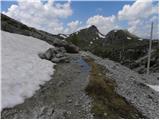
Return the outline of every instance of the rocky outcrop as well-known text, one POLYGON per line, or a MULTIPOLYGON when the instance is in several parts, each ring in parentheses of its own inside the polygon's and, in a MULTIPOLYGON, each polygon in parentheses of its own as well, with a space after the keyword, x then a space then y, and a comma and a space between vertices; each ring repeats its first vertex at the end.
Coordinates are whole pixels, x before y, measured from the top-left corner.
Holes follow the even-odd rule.
POLYGON ((66 50, 62 47, 56 48, 58 47, 52 47, 54 48, 49 48, 48 50, 43 53, 39 53, 39 57, 42 59, 44 59, 52 61, 53 63, 68 62, 69 62, 69 58, 66 53, 66 50))

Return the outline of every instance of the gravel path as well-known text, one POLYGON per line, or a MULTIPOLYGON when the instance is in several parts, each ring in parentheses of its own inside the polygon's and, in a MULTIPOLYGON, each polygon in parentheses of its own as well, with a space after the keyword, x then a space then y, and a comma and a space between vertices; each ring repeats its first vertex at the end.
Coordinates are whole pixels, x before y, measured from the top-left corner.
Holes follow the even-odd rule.
POLYGON ((76 118, 92 118, 92 114, 90 112, 90 99, 85 93, 85 89, 88 83, 88 78, 90 67, 83 60, 80 56, 81 55, 76 54, 74 55, 70 55, 71 61, 70 63, 57 64, 55 73, 51 80, 42 86, 40 90, 38 90, 34 96, 28 99, 26 99, 24 103, 16 106, 14 108, 4 109, 1 114, 2 119, 3 118, 33 118, 49 118, 47 119, 54 118, 76 118))
MULTIPOLYGON (((103 59, 98 57, 94 55, 89 52, 82 52, 80 53, 84 56, 88 56, 94 59, 95 61, 95 63, 99 64, 105 67, 107 71, 106 76, 111 78, 115 80, 117 84, 117 88, 116 89, 117 93, 125 98, 128 102, 133 104, 138 110, 142 112, 142 114, 148 118, 156 119, 159 118, 159 93, 146 85, 145 81, 150 81, 148 80, 143 80, 146 79, 150 79, 149 77, 147 78, 143 78, 145 77, 135 72, 124 66, 120 65, 120 64, 107 59, 103 59)), ((158 81, 157 78, 156 81, 158 81)), ((153 77, 152 79, 154 79, 153 77)))

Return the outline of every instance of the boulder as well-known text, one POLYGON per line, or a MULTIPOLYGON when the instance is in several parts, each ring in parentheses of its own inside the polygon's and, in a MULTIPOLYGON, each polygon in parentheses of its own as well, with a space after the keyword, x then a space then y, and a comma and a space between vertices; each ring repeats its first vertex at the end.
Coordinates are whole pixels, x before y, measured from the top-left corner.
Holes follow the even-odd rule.
POLYGON ((59 47, 59 51, 63 53, 66 53, 66 51, 64 47, 59 47))
POLYGON ((45 55, 43 54, 45 53, 39 53, 38 56, 42 59, 46 59, 45 55))
POLYGON ((51 62, 52 61, 54 63, 59 63, 60 61, 60 59, 58 58, 52 58, 51 62))
POLYGON ((68 63, 69 62, 69 58, 64 56, 65 57, 57 58, 56 57, 51 60, 53 63, 66 63, 64 62, 68 63))
POLYGON ((78 53, 79 52, 79 48, 76 46, 72 44, 67 44, 69 45, 64 46, 67 52, 70 53, 78 53))
POLYGON ((51 60, 54 56, 55 58, 54 48, 49 48, 44 54, 46 59, 49 60, 51 60))
POLYGON ((64 54, 63 53, 59 53, 55 55, 57 56, 55 57, 60 58, 64 56, 64 54))
POLYGON ((68 62, 69 62, 69 58, 67 57, 65 53, 66 53, 65 48, 63 47, 58 47, 60 48, 57 47, 53 47, 55 48, 50 48, 44 53, 40 53, 38 54, 41 59, 44 59, 52 61, 53 63, 68 62))

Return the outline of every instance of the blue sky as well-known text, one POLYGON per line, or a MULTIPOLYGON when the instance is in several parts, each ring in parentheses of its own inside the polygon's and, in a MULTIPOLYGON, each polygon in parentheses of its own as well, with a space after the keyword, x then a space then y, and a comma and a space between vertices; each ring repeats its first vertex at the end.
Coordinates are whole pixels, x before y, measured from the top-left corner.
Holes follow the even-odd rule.
MULTIPOLYGON (((100 31, 104 34, 107 34, 108 31, 112 29, 127 29, 132 32, 136 34, 140 34, 138 35, 146 38, 149 31, 146 31, 146 35, 143 34, 145 33, 139 33, 139 31, 143 31, 142 28, 138 28, 138 26, 141 27, 145 25, 147 27, 144 30, 149 27, 149 23, 152 16, 155 23, 155 28, 158 24, 159 25, 157 17, 158 17, 158 9, 157 11, 158 2, 153 2, 150 0, 144 0, 149 2, 139 2, 139 3, 135 1, 71 1, 68 6, 68 7, 60 9, 55 5, 58 4, 64 5, 68 2, 64 1, 62 2, 56 1, 53 5, 50 1, 51 6, 49 10, 44 10, 46 4, 50 2, 46 1, 40 1, 41 3, 33 3, 26 1, 22 2, 23 0, 21 2, 13 1, 1 1, 1 12, 30 26, 50 32, 55 34, 60 33, 67 33, 74 32, 80 29, 88 26, 92 24, 96 25, 100 31), (35 18, 33 22, 34 23, 28 22, 29 18, 29 17, 34 18, 35 18), (9 11, 8 10, 12 5, 16 5, 16 7, 15 7, 9 11), (44 14, 45 20, 41 14, 44 11, 44 14), (39 5, 39 8, 33 7, 37 5, 35 4, 39 5), (42 17, 36 18, 37 14, 42 17), (43 24, 39 21, 37 20, 42 20, 43 24), (34 6, 32 7, 28 7, 32 5, 34 4, 34 6), (43 11, 39 11, 35 9, 38 9, 39 9, 43 11), (46 21, 45 25, 44 21, 46 21), (26 4, 21 4, 24 3, 26 4), (58 14, 59 11, 59 16, 58 14), (23 15, 26 14, 25 16, 23 15)), ((156 29, 156 33, 154 36, 158 35, 157 27, 156 29)), ((139 1, 141 0, 136 0, 139 1)))
MULTIPOLYGON (((66 23, 73 20, 77 20, 77 19, 81 21, 85 21, 86 20, 90 17, 96 14, 107 16, 110 16, 115 14, 126 4, 133 4, 134 1, 98 1, 100 2, 96 1, 72 1, 71 3, 71 7, 72 7, 74 11, 72 16, 71 16, 67 19, 63 21, 66 22, 66 23)), ((1 11, 7 11, 10 6, 14 4, 18 4, 17 3, 16 1, 2 1, 1 3, 2 7, 1 5, 1 11)))

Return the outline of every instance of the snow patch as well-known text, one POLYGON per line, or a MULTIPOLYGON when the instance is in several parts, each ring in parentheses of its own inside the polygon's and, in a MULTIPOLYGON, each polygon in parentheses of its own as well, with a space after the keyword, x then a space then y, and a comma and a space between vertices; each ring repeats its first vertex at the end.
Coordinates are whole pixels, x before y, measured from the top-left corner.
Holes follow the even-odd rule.
POLYGON ((67 38, 67 36, 62 34, 60 34, 60 37, 67 38))
POLYGON ((15 34, 10 33, 2 31, 1 33, 2 41, 2 79, 1 77, 2 86, 1 91, 2 89, 2 104, 1 109, 6 108, 14 107, 15 105, 23 103, 25 99, 32 96, 40 87, 39 85, 41 85, 50 80, 50 75, 52 75, 54 71, 53 67, 53 63, 49 61, 40 59, 38 56, 38 52, 43 52, 52 46, 41 40, 31 37, 15 34))
POLYGON ((158 92, 159 92, 159 85, 153 85, 147 84, 147 86, 148 86, 154 90, 158 92))
POLYGON ((105 36, 100 33, 98 33, 99 37, 101 38, 105 38, 105 36))
POLYGON ((77 30, 76 35, 79 33, 77 30))
POLYGON ((91 42, 90 40, 90 44, 93 44, 92 40, 91 42))
POLYGON ((128 37, 126 38, 129 40, 132 38, 128 37))

